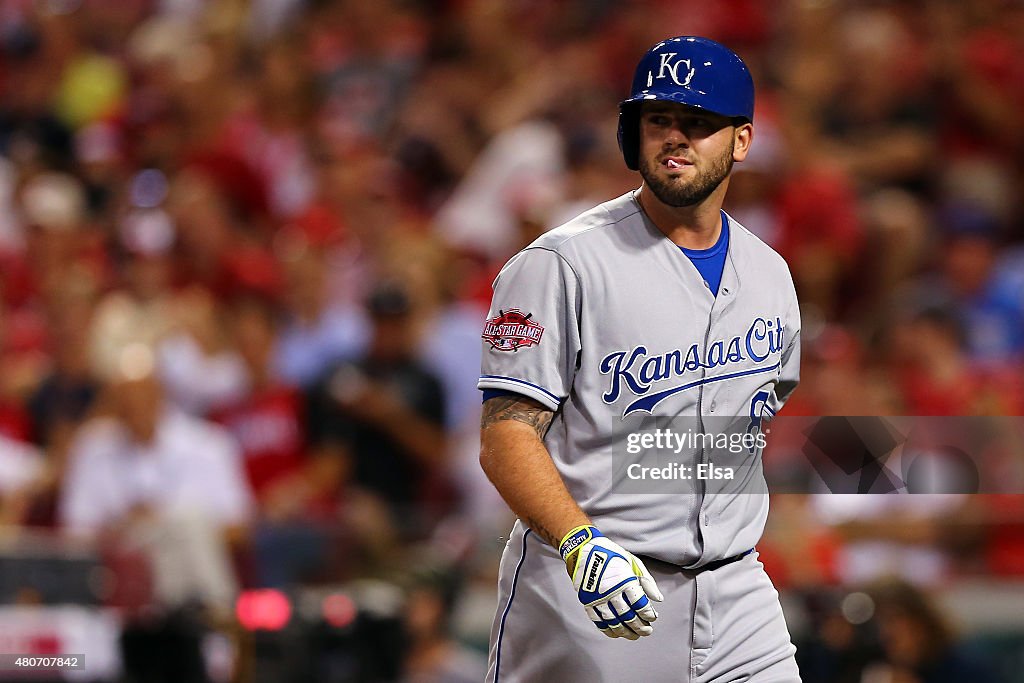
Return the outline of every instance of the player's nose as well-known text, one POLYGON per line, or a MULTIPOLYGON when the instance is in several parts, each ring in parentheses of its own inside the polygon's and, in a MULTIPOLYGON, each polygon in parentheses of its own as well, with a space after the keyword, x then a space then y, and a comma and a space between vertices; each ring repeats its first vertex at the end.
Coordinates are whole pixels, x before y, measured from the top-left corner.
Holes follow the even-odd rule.
POLYGON ((687 136, 680 131, 673 131, 666 136, 663 143, 663 152, 669 152, 678 149, 685 149, 689 148, 689 140, 687 136))
POLYGON ((669 127, 666 133, 664 144, 666 151, 678 147, 689 147, 689 138, 683 128, 677 122, 669 127))

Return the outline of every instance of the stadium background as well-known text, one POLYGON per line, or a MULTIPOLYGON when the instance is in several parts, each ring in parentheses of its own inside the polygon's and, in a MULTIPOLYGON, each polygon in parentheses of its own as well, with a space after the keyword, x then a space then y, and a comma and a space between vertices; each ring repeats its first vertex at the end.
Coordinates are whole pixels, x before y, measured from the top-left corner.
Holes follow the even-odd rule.
MULTIPOLYGON (((479 338, 493 276, 504 260, 542 231, 637 184, 614 145, 615 116, 637 56, 662 36, 690 33, 722 39, 748 60, 758 88, 754 152, 736 171, 726 209, 787 257, 797 282, 804 321, 804 379, 784 415, 1022 415, 1024 386, 1024 4, 1014 0, 723 0, 716 3, 492 0, 322 1, 313 0, 2 0, 0 12, 0 652, 88 652, 87 671, 67 675, 73 680, 477 681, 494 601, 495 566, 511 518, 476 465, 479 338), (172 473, 74 464, 132 456, 117 429, 156 434, 189 456, 168 456, 172 473), (188 506, 167 502, 171 475, 193 483, 188 506), (219 472, 203 460, 215 451, 236 470, 219 472)), ((853 496, 776 495, 761 554, 782 594, 808 682, 1024 681, 1024 498, 1014 495, 853 496)), ((768 457, 765 466, 785 479, 793 463, 768 457)))

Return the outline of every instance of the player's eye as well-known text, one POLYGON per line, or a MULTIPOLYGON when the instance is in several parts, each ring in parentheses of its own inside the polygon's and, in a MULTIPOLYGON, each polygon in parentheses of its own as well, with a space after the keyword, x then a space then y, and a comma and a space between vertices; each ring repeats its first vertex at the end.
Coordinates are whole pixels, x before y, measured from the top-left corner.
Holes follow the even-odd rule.
POLYGON ((655 126, 662 127, 669 125, 670 119, 668 116, 660 114, 650 114, 647 119, 650 124, 655 126))

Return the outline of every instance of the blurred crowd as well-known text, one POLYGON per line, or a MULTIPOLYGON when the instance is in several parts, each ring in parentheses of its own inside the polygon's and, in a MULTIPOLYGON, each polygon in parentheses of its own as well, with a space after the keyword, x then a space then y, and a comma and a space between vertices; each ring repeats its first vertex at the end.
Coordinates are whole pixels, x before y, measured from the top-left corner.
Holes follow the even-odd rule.
MULTIPOLYGON (((662 37, 685 33, 712 36, 739 51, 754 72, 757 94, 753 151, 735 170, 726 210, 788 258, 803 305, 803 381, 786 412, 799 415, 1024 415, 1024 5, 1015 0, 724 0, 715 3, 500 0, 4 0, 0 5, 0 523, 7 529, 54 529, 94 541, 120 563, 144 555, 149 595, 165 605, 194 600, 227 609, 239 589, 387 574, 419 552, 453 558, 463 570, 484 560, 488 581, 510 516, 477 466, 480 335, 494 275, 505 260, 543 231, 640 183, 625 167, 615 143, 616 112, 639 54, 662 37)), ((1024 506, 1015 497, 919 501, 882 509, 790 496, 779 499, 764 547, 781 587, 865 582, 882 573, 877 557, 857 565, 854 545, 892 545, 919 563, 889 562, 929 586, 961 573, 1024 576, 1024 506)), ((428 647, 421 656, 425 682, 438 655, 428 647)), ((898 681, 946 681, 908 672, 898 681)))

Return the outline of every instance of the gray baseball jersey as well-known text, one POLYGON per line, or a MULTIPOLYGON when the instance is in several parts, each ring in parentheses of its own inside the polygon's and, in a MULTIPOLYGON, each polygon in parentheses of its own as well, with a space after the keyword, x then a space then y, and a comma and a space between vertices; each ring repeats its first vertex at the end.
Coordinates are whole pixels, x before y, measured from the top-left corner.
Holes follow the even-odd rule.
POLYGON ((696 567, 752 549, 761 536, 769 508, 758 449, 736 456, 739 474, 735 481, 715 483, 717 496, 700 487, 680 495, 626 491, 613 475, 615 453, 625 453, 625 436, 650 416, 702 419, 714 416, 759 419, 776 411, 798 382, 800 317, 793 281, 783 258, 730 217, 728 252, 717 297, 712 293, 691 261, 649 221, 631 192, 597 207, 545 234, 510 260, 498 275, 484 336, 480 389, 503 389, 529 396, 557 412, 544 442, 571 495, 602 532, 632 552, 683 567, 696 567))
MULTIPOLYGON (((492 308, 483 333, 485 348, 480 388, 510 390, 533 398, 557 412, 544 441, 572 496, 604 534, 645 559, 665 598, 652 634, 637 641, 609 640, 594 627, 581 608, 558 552, 517 521, 502 558, 499 579, 499 607, 492 626, 487 683, 569 682, 624 679, 697 683, 731 680, 799 682, 793 650, 776 593, 754 553, 726 566, 701 572, 703 564, 737 555, 753 547, 763 531, 768 505, 758 449, 716 453, 716 458, 733 458, 741 475, 735 480, 704 482, 670 495, 630 487, 620 477, 622 458, 629 459, 629 439, 655 420, 670 418, 707 428, 708 422, 753 424, 774 413, 798 382, 800 320, 795 292, 787 266, 777 254, 730 218, 728 250, 717 297, 711 293, 694 264, 646 218, 632 192, 599 206, 543 236, 510 260, 495 281, 492 308), (565 637, 571 640, 573 656, 567 656, 565 637)), ((679 459, 695 463, 705 455, 702 447, 678 453, 679 459)))

